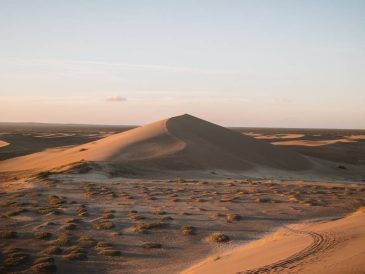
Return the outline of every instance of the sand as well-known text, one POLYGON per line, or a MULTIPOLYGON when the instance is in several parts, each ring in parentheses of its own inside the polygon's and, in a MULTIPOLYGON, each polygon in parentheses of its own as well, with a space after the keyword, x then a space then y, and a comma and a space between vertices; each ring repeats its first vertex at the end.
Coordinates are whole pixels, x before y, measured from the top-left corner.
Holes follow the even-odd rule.
POLYGON ((281 229, 273 234, 225 253, 212 256, 205 260, 193 266, 182 273, 187 274, 200 273, 198 274, 241 273, 259 273, 263 272, 298 273, 365 273, 365 210, 342 219, 326 222, 291 225, 281 229))
POLYGON ((285 146, 322 146, 334 144, 341 142, 344 143, 348 143, 357 142, 353 139, 340 138, 342 139, 328 140, 320 140, 316 141, 310 140, 298 140, 282 141, 272 142, 270 143, 274 145, 285 146))
POLYGON ((9 145, 9 143, 4 141, 0 140, 0 147, 4 147, 8 145, 9 145))
MULTIPOLYGON (((259 238, 278 227, 308 220, 346 214, 365 204, 365 187, 360 184, 325 183, 283 180, 201 180, 194 179, 186 180, 173 178, 166 180, 112 178, 97 169, 86 173, 64 173, 54 174, 42 179, 37 178, 27 179, 31 188, 26 188, 21 180, 15 181, 0 190, 0 252, 13 248, 21 248, 32 258, 17 267, 6 266, 2 273, 9 273, 29 269, 37 258, 50 247, 59 246, 63 252, 53 255, 58 273, 105 273, 112 274, 127 273, 142 274, 178 273, 204 258, 209 254, 218 255, 239 245, 259 238), (79 239, 82 235, 90 237, 96 242, 107 243, 113 250, 120 251, 121 255, 109 256, 101 255, 101 249, 91 245, 82 248, 79 239), (220 232, 230 237, 230 241, 226 243, 208 242, 204 240, 213 232, 220 232), (67 259, 71 248, 81 248, 88 258, 74 261, 67 259), (196 231, 190 235, 184 235, 181 231, 181 227, 186 225, 194 227, 196 231), (162 248, 148 249, 142 247, 145 242, 160 243, 162 248), (113 226, 105 229, 96 229, 95 225, 105 221, 112 222, 113 226), (37 232, 47 232, 52 234, 48 239, 38 239, 33 236, 37 232), (71 241, 66 244, 57 243, 57 239, 66 233, 71 241), (18 238, 1 238, 5 231, 18 233, 18 238), (242 219, 227 221, 227 214, 239 214, 242 219), (155 227, 136 229, 144 224, 155 224, 155 227), (74 227, 67 227, 71 223, 74 227)), ((303 241, 295 234, 302 244, 281 252, 278 245, 278 253, 272 255, 271 260, 275 261, 281 257, 286 257, 310 244, 312 238, 304 237, 303 241)), ((282 239, 280 234, 275 234, 274 238, 282 239)), ((262 257, 256 256, 259 261, 262 257)))
POLYGON ((295 139, 299 138, 304 137, 304 134, 274 134, 272 135, 261 135, 254 137, 257 139, 268 139, 266 140, 273 139, 295 139))
POLYGON ((265 167, 288 170, 301 170, 309 168, 311 164, 306 158, 295 152, 281 148, 208 122, 189 115, 183 115, 164 120, 114 135, 89 143, 69 148, 52 149, 0 162, 0 172, 12 171, 29 170, 36 172, 43 171, 71 164, 83 160, 89 161, 108 162, 118 165, 128 164, 140 167, 162 170, 207 170, 211 169, 234 170, 246 170, 265 167))

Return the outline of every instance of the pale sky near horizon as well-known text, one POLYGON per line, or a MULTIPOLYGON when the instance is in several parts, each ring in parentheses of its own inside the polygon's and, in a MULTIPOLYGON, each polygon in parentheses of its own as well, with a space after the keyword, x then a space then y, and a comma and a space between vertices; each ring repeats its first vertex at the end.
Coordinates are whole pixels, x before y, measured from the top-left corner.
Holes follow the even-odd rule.
POLYGON ((188 113, 213 122, 229 126, 300 127, 321 128, 365 128, 365 1, 361 0, 288 0, 196 1, 82 0, 0 0, 0 121, 111 124, 142 124, 184 113, 188 113))

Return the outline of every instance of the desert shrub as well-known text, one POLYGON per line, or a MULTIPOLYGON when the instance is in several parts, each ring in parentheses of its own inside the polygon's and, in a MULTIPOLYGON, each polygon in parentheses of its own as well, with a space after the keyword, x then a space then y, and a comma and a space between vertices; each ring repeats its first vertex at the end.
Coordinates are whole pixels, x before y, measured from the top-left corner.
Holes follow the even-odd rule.
POLYGON ((70 244, 71 243, 71 239, 69 235, 65 234, 63 234, 59 236, 56 240, 52 241, 52 243, 58 246, 66 246, 70 244))
POLYGON ((41 254, 50 255, 57 255, 62 253, 62 249, 60 247, 56 246, 50 246, 41 252, 43 253, 41 254))
POLYGON ((2 231, 4 232, 0 232, 0 238, 5 239, 13 239, 18 237, 18 233, 15 231, 2 231))
POLYGON ((141 248, 149 249, 162 248, 162 245, 160 243, 150 242, 146 242, 141 245, 143 247, 141 248))
POLYGON ((162 222, 155 222, 151 223, 140 223, 134 224, 135 231, 140 231, 144 230, 157 229, 166 227, 169 224, 162 222))
POLYGON ((110 221, 103 220, 101 221, 100 222, 93 225, 94 229, 99 230, 105 230, 110 229, 115 227, 114 223, 110 221))
POLYGON ((96 243, 94 239, 88 236, 80 236, 79 241, 80 246, 85 247, 90 247, 95 246, 96 243))
POLYGON ((15 208, 17 209, 14 209, 10 211, 5 214, 7 217, 16 216, 22 213, 28 211, 25 209, 19 208, 15 208))
POLYGON ((208 234, 207 240, 210 242, 222 243, 223 242, 227 242, 231 239, 228 236, 222 233, 218 232, 214 232, 209 235, 208 234))
POLYGON ((169 216, 165 216, 161 218, 162 223, 163 222, 165 221, 169 221, 173 220, 173 218, 169 216))
POLYGON ((106 242, 98 242, 95 247, 96 249, 100 249, 111 248, 111 244, 110 244, 106 242))
POLYGON ((31 268, 30 269, 31 273, 35 273, 39 274, 42 273, 51 273, 55 271, 56 271, 57 268, 54 262, 41 262, 39 263, 33 264, 31 268))
POLYGON ((86 253, 76 252, 72 252, 64 256, 65 259, 70 260, 86 260, 88 258, 86 253))
POLYGON ((48 198, 48 202, 50 206, 55 207, 61 207, 64 202, 65 204, 65 201, 59 197, 55 195, 50 195, 48 198))
POLYGON ((41 232, 36 232, 34 233, 34 237, 37 239, 46 239, 50 238, 52 234, 48 232, 44 232, 40 231, 41 232))
POLYGON ((106 256, 120 256, 121 254, 121 252, 117 250, 109 248, 108 249, 104 249, 99 252, 98 254, 106 256))
POLYGON ((192 226, 188 225, 183 225, 180 229, 183 235, 191 235, 195 234, 196 230, 196 228, 192 226))
POLYGON ((162 211, 158 210, 151 213, 154 215, 165 215, 168 213, 166 211, 162 211))
POLYGON ((22 265, 28 261, 29 259, 29 255, 25 253, 24 254, 24 250, 19 248, 12 248, 3 252, 3 264, 4 266, 13 267, 22 265))
POLYGON ((230 213, 226 215, 226 221, 230 223, 234 221, 237 221, 242 219, 241 215, 237 214, 230 213))
POLYGON ((110 213, 106 213, 104 212, 101 217, 105 219, 113 219, 115 217, 114 214, 110 213))
POLYGON ((40 207, 42 208, 38 208, 38 213, 44 215, 48 214, 52 214, 59 215, 60 213, 60 211, 52 207, 40 207))
POLYGON ((33 264, 45 263, 46 262, 50 263, 54 263, 54 258, 49 256, 45 256, 47 257, 41 257, 35 260, 34 260, 33 264))
POLYGON ((42 179, 46 179, 47 178, 53 174, 54 174, 54 172, 48 171, 44 171, 39 173, 36 175, 36 178, 42 179))
POLYGON ((72 223, 68 223, 64 225, 63 224, 62 229, 68 230, 72 230, 76 229, 76 224, 72 223))

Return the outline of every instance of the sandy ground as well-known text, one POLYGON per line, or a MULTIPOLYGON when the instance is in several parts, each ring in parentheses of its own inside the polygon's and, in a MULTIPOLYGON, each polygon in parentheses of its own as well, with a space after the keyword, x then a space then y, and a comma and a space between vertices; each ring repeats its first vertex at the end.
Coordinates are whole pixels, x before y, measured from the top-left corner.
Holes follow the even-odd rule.
MULTIPOLYGON (((359 264, 363 231, 356 224, 363 226, 362 216, 331 223, 322 221, 335 217, 342 217, 365 205, 365 187, 361 181, 365 180, 362 135, 349 131, 340 133, 352 142, 340 143, 337 133, 330 138, 317 134, 298 136, 302 133, 274 133, 259 140, 187 115, 183 115, 144 126, 72 147, 53 147, 57 143, 63 145, 79 134, 76 129, 69 131, 33 133, 32 138, 38 143, 47 142, 49 149, 0 162, 0 273, 168 273, 179 273, 193 266, 196 273, 225 273, 232 268, 237 272, 251 270, 258 272, 299 270, 303 272, 322 273, 322 261, 328 269, 349 270, 334 265, 333 260, 343 259, 348 266, 361 273, 363 265, 359 264), (304 139, 313 142, 332 140, 333 144, 317 146, 274 146, 269 142, 290 141, 300 142, 304 139), (312 260, 315 256, 321 260, 312 260), (279 229, 275 234, 268 234, 279 229), (343 230, 352 231, 346 234, 343 230)), ((23 145, 12 143, 3 148, 11 154, 14 147, 23 145)), ((102 137, 111 133, 99 131, 86 135, 102 137)), ((19 140, 24 141, 25 132, 19 140)), ((78 143, 80 138, 72 141, 78 143)), ((15 149, 14 155, 20 152, 15 149)))
POLYGON ((183 274, 192 274, 197 273, 201 274, 238 273, 336 273, 340 274, 361 273, 365 273, 365 210, 361 209, 356 213, 344 218, 333 221, 325 221, 310 223, 291 225, 280 229, 276 232, 261 239, 242 246, 222 254, 217 254, 195 265, 183 272, 183 274))
MULTIPOLYGON (((36 266, 37 259, 52 257, 58 273, 178 273, 203 259, 209 254, 218 254, 247 242, 257 239, 275 228, 310 219, 324 218, 330 216, 342 216, 365 204, 364 192, 365 187, 360 184, 319 183, 315 182, 270 180, 186 180, 178 179, 152 180, 117 178, 109 178, 102 172, 93 172, 84 174, 72 173, 55 174, 39 179, 28 179, 28 184, 31 188, 23 188, 9 190, 5 187, 1 193, 1 231, 2 272, 23 271, 36 266), (5 264, 7 252, 12 248, 21 248, 21 252, 27 256, 26 260, 14 265, 5 264), (214 232, 220 232, 229 237, 229 241, 222 243, 211 242, 206 240, 214 232), (36 239, 40 231, 50 233, 46 238, 36 239), (143 247, 147 243, 161 244, 154 248, 143 247), (192 229, 184 236, 184 225, 192 229), (74 258, 75 254, 84 254, 78 259, 74 258), (84 236, 89 237, 85 244, 84 236)), ((308 239, 303 242, 303 246, 308 243, 308 239)))
POLYGON ((334 140, 321 140, 317 141, 309 140, 298 140, 280 141, 272 142, 271 144, 275 145, 286 146, 321 146, 333 144, 341 142, 344 143, 346 143, 357 142, 353 139, 336 139, 334 140))

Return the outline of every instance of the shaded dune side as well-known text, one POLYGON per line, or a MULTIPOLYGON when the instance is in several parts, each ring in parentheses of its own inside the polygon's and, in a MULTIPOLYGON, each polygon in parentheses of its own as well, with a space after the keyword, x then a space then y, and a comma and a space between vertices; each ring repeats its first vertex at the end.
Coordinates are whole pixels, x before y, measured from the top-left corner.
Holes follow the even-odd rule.
POLYGON ((281 169, 296 170, 305 169, 311 167, 309 161, 298 153, 278 147, 231 130, 186 114, 171 118, 166 121, 166 127, 169 132, 185 143, 185 148, 174 155, 174 158, 182 160, 191 164, 191 167, 202 168, 218 168, 232 170, 243 170, 252 168, 258 165, 281 169))

